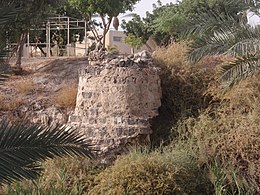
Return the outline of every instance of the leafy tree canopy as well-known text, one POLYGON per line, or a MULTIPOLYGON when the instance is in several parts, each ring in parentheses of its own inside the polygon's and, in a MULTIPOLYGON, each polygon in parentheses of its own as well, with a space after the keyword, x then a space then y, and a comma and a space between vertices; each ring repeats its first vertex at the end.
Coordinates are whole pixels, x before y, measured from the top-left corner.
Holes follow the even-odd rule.
POLYGON ((133 34, 129 33, 131 34, 128 34, 125 40, 125 44, 126 43, 134 49, 140 49, 143 44, 142 40, 140 38, 136 38, 133 34))
POLYGON ((147 36, 152 36, 158 43, 162 43, 166 41, 160 38, 165 37, 174 39, 174 40, 182 38, 188 34, 196 32, 198 34, 203 33, 198 29, 204 29, 203 34, 213 35, 214 30, 220 29, 224 23, 222 22, 229 17, 233 18, 235 23, 240 22, 247 23, 247 13, 249 10, 253 11, 259 15, 259 11, 260 1, 248 0, 183 0, 175 4, 167 4, 163 6, 159 0, 157 5, 154 5, 154 9, 152 13, 147 13, 146 18, 140 19, 138 17, 134 17, 133 20, 123 24, 123 27, 127 33, 131 33, 138 37, 143 37, 143 40, 145 40, 147 36), (215 23, 209 26, 203 28, 199 28, 202 26, 201 22, 202 20, 206 21, 211 15, 211 19, 214 17, 220 20, 214 20, 215 23), (139 29, 143 29, 141 33, 139 29))
POLYGON ((88 22, 89 27, 91 30, 96 40, 97 41, 104 46, 105 46, 105 36, 109 29, 113 18, 118 21, 117 16, 121 13, 123 13, 127 11, 132 11, 134 7, 134 6, 139 0, 85 0, 69 0, 70 4, 77 9, 78 9, 88 22), (96 14, 101 18, 102 22, 103 23, 99 24, 94 20, 93 19, 93 15, 96 14), (100 26, 103 30, 103 36, 102 34, 101 38, 97 31, 97 26, 100 26))

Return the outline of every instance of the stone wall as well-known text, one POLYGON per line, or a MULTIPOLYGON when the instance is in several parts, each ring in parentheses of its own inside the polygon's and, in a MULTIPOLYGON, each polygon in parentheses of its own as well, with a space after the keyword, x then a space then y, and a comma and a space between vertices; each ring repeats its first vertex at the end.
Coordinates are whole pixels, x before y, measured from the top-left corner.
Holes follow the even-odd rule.
POLYGON ((111 58, 110 61, 106 59, 106 63, 93 64, 88 66, 80 71, 77 101, 74 114, 70 116, 69 123, 84 132, 87 140, 98 153, 106 154, 112 151, 115 153, 124 151, 127 145, 149 143, 149 136, 152 132, 150 126, 149 120, 157 115, 160 105, 161 91, 159 73, 158 68, 154 67, 148 58, 147 53, 133 56, 126 58, 111 58))

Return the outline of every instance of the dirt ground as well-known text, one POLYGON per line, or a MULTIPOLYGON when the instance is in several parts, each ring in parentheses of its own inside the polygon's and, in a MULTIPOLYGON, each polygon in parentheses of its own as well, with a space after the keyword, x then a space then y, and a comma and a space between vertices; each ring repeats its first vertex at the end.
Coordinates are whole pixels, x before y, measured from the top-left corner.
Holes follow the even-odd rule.
MULTIPOLYGON (((12 119, 17 117, 22 118, 24 114, 28 111, 33 111, 38 108, 38 110, 42 110, 52 106, 56 106, 52 100, 55 95, 56 94, 65 87, 73 86, 77 87, 78 79, 78 71, 82 68, 87 65, 88 62, 86 57, 81 57, 79 58, 34 58, 22 59, 22 65, 23 71, 22 75, 12 75, 5 81, 0 85, 0 119, 12 119)), ((15 60, 10 61, 11 66, 14 64, 15 60)))

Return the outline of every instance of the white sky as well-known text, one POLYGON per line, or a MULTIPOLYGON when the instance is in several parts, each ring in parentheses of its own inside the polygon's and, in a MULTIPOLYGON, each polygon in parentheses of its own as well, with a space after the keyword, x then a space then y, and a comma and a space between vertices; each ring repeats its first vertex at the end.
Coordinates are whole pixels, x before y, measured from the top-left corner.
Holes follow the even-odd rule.
MULTIPOLYGON (((135 5, 135 9, 134 12, 135 12, 141 16, 144 17, 146 16, 146 11, 152 12, 153 8, 152 4, 157 4, 157 0, 141 0, 140 2, 135 5)), ((161 0, 162 4, 164 5, 171 2, 174 3, 176 3, 176 0, 161 0)))

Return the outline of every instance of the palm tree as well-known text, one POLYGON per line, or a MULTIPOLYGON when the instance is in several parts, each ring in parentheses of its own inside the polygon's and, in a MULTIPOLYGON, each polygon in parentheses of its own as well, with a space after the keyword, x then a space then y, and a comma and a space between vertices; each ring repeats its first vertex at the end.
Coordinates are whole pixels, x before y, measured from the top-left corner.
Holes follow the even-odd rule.
POLYGON ((199 60, 206 56, 215 55, 227 55, 231 56, 235 59, 222 66, 221 71, 222 75, 220 79, 223 87, 230 87, 237 83, 243 79, 250 75, 259 73, 260 61, 260 26, 253 27, 248 25, 244 22, 240 22, 236 20, 232 17, 227 15, 226 17, 219 16, 216 14, 209 13, 206 20, 205 18, 201 19, 200 26, 195 27, 190 31, 193 36, 197 36, 196 40, 191 44, 191 48, 188 55, 190 61, 194 62, 199 60), (198 33, 203 33, 203 36, 198 36, 198 33))
POLYGON ((76 131, 66 127, 40 127, 39 125, 13 124, 1 121, 0 126, 0 184, 12 182, 16 180, 31 179, 36 179, 40 174, 42 170, 40 162, 57 156, 70 155, 79 155, 89 157, 93 157, 89 150, 89 147, 86 143, 83 136, 76 131))

